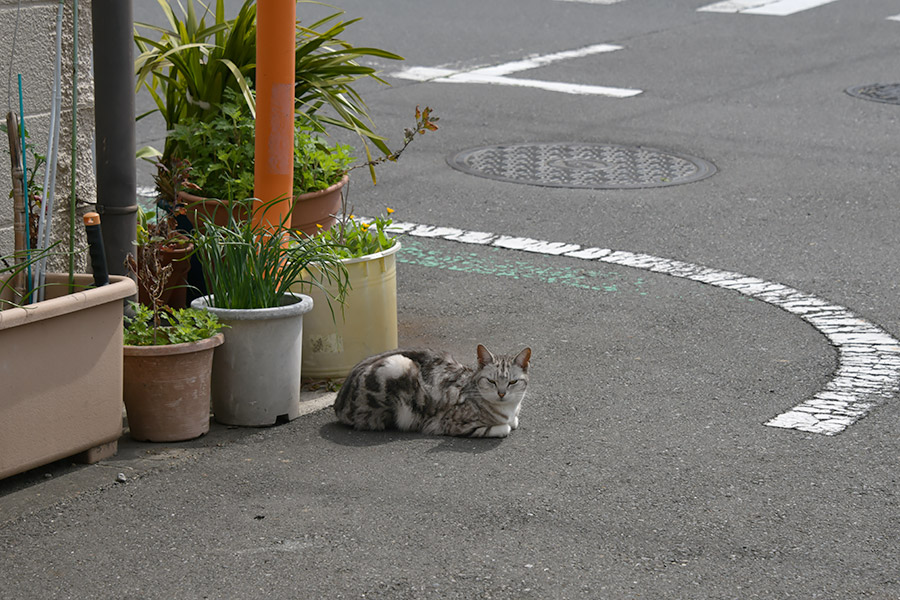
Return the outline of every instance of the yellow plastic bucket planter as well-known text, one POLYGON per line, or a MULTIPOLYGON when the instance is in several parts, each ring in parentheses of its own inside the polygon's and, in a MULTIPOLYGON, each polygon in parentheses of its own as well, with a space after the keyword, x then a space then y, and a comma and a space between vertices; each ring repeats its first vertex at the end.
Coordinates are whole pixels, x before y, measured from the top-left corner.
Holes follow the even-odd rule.
POLYGON ((341 260, 348 272, 350 285, 342 311, 340 304, 332 302, 334 313, 333 319, 324 291, 306 284, 297 284, 293 289, 309 295, 314 299, 314 307, 307 317, 304 330, 301 373, 304 378, 339 378, 347 376, 354 365, 365 357, 397 348, 398 340, 396 266, 396 254, 401 248, 400 242, 396 241, 390 249, 363 257, 341 260))

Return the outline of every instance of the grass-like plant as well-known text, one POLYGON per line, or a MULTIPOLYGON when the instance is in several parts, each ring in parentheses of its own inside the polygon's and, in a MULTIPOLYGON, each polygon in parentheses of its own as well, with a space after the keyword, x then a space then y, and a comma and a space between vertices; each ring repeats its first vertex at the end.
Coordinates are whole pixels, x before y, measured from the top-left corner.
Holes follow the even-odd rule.
MULTIPOLYGON (((36 293, 39 289, 34 281, 28 281, 29 270, 37 265, 39 261, 54 257, 64 257, 68 254, 61 250, 62 245, 59 240, 47 248, 28 251, 20 250, 8 255, 0 256, 0 310, 7 308, 24 306, 34 302, 37 297, 36 293)), ((44 289, 54 284, 44 284, 44 289)))
MULTIPOLYGON (((319 238, 311 238, 289 228, 290 213, 279 223, 272 225, 262 217, 271 204, 284 200, 278 199, 253 207, 251 199, 242 202, 251 218, 244 220, 231 217, 226 225, 216 225, 212 220, 204 218, 193 234, 194 251, 203 269, 208 294, 213 296, 211 305, 219 308, 238 309, 271 308, 281 306, 284 297, 296 282, 308 283, 326 291, 326 284, 333 285, 338 291, 328 299, 343 302, 348 284, 347 272, 335 253, 334 244, 319 238)), ((234 214, 233 207, 228 205, 228 214, 234 214)))

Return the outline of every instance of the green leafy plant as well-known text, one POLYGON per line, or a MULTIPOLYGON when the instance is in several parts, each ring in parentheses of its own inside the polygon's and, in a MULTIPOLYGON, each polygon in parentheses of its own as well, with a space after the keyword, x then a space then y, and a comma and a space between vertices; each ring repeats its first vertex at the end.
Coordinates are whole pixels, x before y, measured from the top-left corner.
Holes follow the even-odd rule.
MULTIPOLYGON (((244 105, 236 101, 232 92, 225 92, 229 98, 223 105, 220 113, 208 120, 190 118, 175 127, 169 136, 177 142, 176 156, 171 160, 190 162, 191 186, 208 198, 235 199, 252 197, 254 188, 254 159, 255 121, 244 105)), ((346 173, 355 159, 352 155, 353 147, 338 144, 330 145, 324 136, 307 126, 298 125, 295 132, 293 186, 295 195, 325 189, 339 182, 346 173)))
POLYGON ((394 246, 396 238, 390 234, 389 227, 393 222, 389 215, 395 211, 390 208, 386 208, 388 215, 379 216, 369 222, 358 219, 353 215, 344 215, 332 228, 322 232, 316 236, 328 244, 340 259, 357 258, 384 251, 394 246))
MULTIPOLYGON (((241 220, 230 217, 227 225, 216 225, 212 220, 204 218, 193 233, 194 252, 203 268, 208 293, 213 296, 212 305, 221 308, 239 309, 270 308, 280 306, 282 299, 294 284, 301 281, 325 289, 323 283, 334 284, 338 292, 328 298, 342 302, 347 288, 347 272, 336 256, 332 244, 320 238, 310 238, 288 228, 289 212, 280 223, 270 224, 262 215, 274 203, 284 201, 277 199, 254 207, 251 199, 242 201, 250 218, 241 220), (307 268, 313 264, 317 267, 314 274, 307 268)), ((229 201, 229 216, 235 212, 229 201)))
POLYGON ((185 161, 190 164, 190 181, 193 189, 199 190, 205 197, 227 200, 253 197, 254 179, 254 156, 255 122, 246 105, 236 101, 235 92, 227 91, 220 111, 210 118, 188 117, 174 127, 168 137, 176 142, 175 154, 170 158, 170 162, 185 161))
POLYGON ((298 126, 295 133, 293 186, 295 195, 323 190, 341 181, 355 159, 352 155, 353 148, 343 144, 329 145, 322 136, 308 127, 298 126))
POLYGON ((139 346, 178 344, 199 341, 214 336, 227 326, 219 322, 217 316, 207 311, 191 308, 177 309, 165 308, 155 312, 152 308, 133 302, 129 302, 134 316, 125 317, 124 344, 139 346))
MULTIPOLYGON (((139 51, 135 64, 137 77, 136 89, 143 87, 148 90, 157 108, 138 116, 139 119, 157 111, 162 113, 168 131, 189 118, 208 120, 218 112, 229 89, 242 97, 251 115, 255 115, 255 105, 252 93, 256 64, 256 0, 245 0, 235 19, 224 19, 224 0, 216 0, 214 8, 193 0, 177 1, 182 11, 178 16, 173 8, 176 0, 158 0, 168 23, 162 27, 141 23, 135 24, 148 35, 135 32, 134 39, 139 51)), ((355 131, 360 136, 369 157, 369 141, 384 154, 390 153, 383 139, 375 133, 363 99, 352 85, 365 77, 385 84, 373 68, 360 64, 358 60, 369 57, 390 60, 403 60, 400 56, 380 49, 354 46, 340 38, 347 28, 361 19, 341 20, 343 12, 339 11, 306 27, 297 23, 295 58, 295 109, 301 119, 320 131, 327 123, 355 131), (329 107, 334 116, 319 114, 322 107, 329 107)), ((173 154, 178 142, 168 137, 161 157, 166 163, 173 154)))

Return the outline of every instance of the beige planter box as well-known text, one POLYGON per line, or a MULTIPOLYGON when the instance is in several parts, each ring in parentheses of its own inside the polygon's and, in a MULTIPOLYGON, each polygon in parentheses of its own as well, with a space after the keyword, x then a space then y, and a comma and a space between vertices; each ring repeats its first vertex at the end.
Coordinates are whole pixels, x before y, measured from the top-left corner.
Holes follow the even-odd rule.
MULTIPOLYGON (((9 308, 0 312, 0 477, 4 478, 74 454, 85 453, 81 458, 86 462, 95 462, 116 452, 118 439, 122 433, 123 299, 136 294, 135 282, 126 277, 111 276, 109 285, 65 295, 66 285, 51 285, 46 288, 47 300, 22 308, 9 308)), ((49 274, 46 280, 51 284, 66 284, 67 274, 49 274)), ((91 275, 76 275, 76 285, 91 285, 91 275)))

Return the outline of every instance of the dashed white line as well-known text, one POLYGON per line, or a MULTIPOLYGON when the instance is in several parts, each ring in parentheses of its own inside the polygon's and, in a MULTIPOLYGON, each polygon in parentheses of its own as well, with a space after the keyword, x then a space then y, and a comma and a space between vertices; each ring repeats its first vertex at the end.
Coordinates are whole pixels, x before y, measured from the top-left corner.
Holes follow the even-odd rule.
POLYGON ((609 5, 615 4, 620 2, 624 0, 557 0, 555 1, 568 2, 575 2, 592 4, 609 5))
POLYGON ((774 16, 787 16, 831 3, 838 0, 726 0, 701 7, 697 10, 703 12, 738 13, 744 14, 774 16))
POLYGON ((900 342, 879 327, 855 315, 847 309, 790 287, 734 272, 720 270, 690 263, 643 254, 550 241, 410 223, 394 223, 392 231, 417 237, 436 238, 466 243, 609 263, 664 274, 734 291, 780 308, 803 319, 825 336, 838 351, 838 368, 823 390, 791 409, 765 422, 767 426, 835 436, 864 416, 874 407, 893 397, 900 389, 900 342))
POLYGON ((620 98, 626 98, 640 94, 643 90, 635 89, 516 78, 510 77, 510 74, 537 68, 561 61, 586 57, 596 54, 614 52, 623 47, 609 44, 596 44, 586 47, 544 55, 536 55, 503 64, 466 70, 457 70, 435 67, 409 67, 390 75, 397 78, 425 82, 490 84, 534 88, 563 93, 586 95, 599 95, 620 98))

